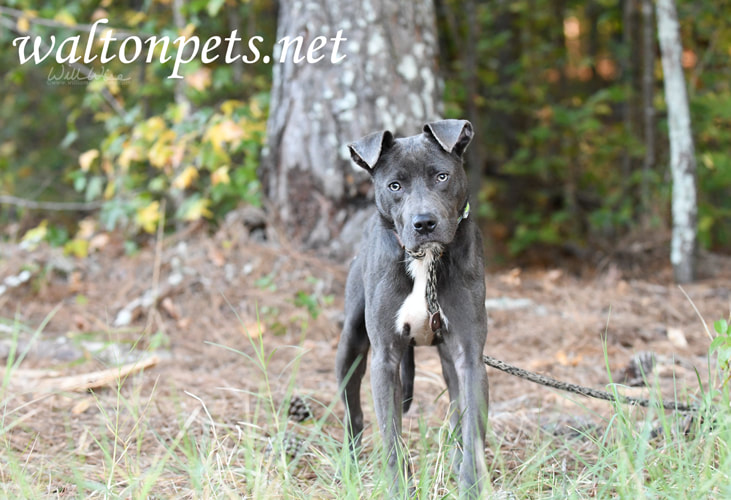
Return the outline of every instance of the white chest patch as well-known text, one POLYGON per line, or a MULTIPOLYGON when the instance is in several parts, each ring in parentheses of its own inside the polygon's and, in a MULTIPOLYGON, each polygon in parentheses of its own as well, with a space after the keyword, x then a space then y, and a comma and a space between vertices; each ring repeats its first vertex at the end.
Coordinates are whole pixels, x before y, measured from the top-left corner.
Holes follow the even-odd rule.
MULTIPOLYGON (((396 316, 396 329, 400 334, 409 336, 417 346, 432 345, 434 334, 430 325, 430 316, 428 310, 426 296, 426 288, 428 276, 428 270, 436 256, 428 251, 426 256, 420 260, 412 259, 407 266, 407 271, 414 280, 412 291, 405 299, 396 316)), ((447 318, 440 309, 443 327, 447 328, 447 318)))

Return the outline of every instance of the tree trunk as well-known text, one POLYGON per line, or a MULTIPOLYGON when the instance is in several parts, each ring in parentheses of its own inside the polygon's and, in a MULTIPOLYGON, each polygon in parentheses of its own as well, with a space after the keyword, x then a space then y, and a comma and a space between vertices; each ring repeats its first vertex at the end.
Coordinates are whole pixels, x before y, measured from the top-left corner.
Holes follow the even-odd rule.
MULTIPOLYGON (((626 94, 622 109, 622 117, 624 130, 628 137, 635 135, 634 118, 634 110, 636 102, 635 82, 636 66, 636 58, 633 51, 636 39, 635 34, 635 15, 636 5, 635 0, 622 0, 622 54, 621 58, 622 78, 626 94)), ((630 189, 629 182, 633 168, 633 159, 629 150, 625 148, 622 158, 621 168, 625 194, 629 193, 630 189)))
POLYGON ((670 164, 673 182, 672 197, 672 230, 671 258, 676 282, 683 283, 692 281, 694 277, 696 242, 696 219, 697 213, 696 190, 696 167, 695 156, 686 86, 681 62, 682 48, 676 10, 674 0, 656 0, 656 12, 664 78, 665 97, 668 113, 670 152, 670 164))
POLYGON ((650 213, 650 173, 654 169, 655 159, 655 125, 654 92, 655 78, 654 74, 655 60, 655 47, 653 34, 654 29, 652 0, 642 0, 641 10, 642 18, 642 100, 645 152, 643 162, 640 195, 640 208, 645 217, 650 213))
POLYGON ((318 53, 328 55, 317 63, 295 63, 291 54, 280 64, 283 44, 275 44, 273 59, 273 83, 267 132, 267 147, 263 155, 261 175, 271 210, 287 237, 308 248, 328 247, 336 254, 348 254, 359 237, 366 212, 372 211, 370 180, 366 172, 351 166, 346 144, 374 131, 388 129, 397 134, 410 135, 419 132, 424 123, 440 117, 440 86, 436 70, 438 45, 432 1, 405 2, 401 3, 384 0, 281 0, 280 5, 277 38, 303 36, 303 54, 316 37, 323 35, 329 39, 328 44, 318 53), (335 65, 331 60, 334 38, 340 29, 347 40, 340 44, 338 55, 346 57, 335 65))
MULTIPOLYGON (((472 122, 473 126, 479 122, 479 116, 476 101, 479 97, 479 80, 477 68, 477 52, 479 24, 475 0, 468 0, 463 3, 466 17, 467 31, 463 46, 465 51, 464 56, 464 86, 467 96, 465 104, 466 119, 472 122)), ((470 197, 472 208, 477 214, 479 207, 480 179, 482 175, 482 168, 484 155, 481 141, 476 141, 472 148, 467 149, 466 157, 470 182, 470 197)))

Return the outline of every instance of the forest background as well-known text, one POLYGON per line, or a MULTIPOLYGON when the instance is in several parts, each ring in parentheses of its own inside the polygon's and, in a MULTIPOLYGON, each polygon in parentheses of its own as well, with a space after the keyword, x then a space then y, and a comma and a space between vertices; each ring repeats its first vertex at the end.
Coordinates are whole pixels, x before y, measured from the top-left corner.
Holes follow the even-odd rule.
MULTIPOLYGON (((277 204, 268 204, 262 185, 261 153, 265 143, 273 64, 227 64, 221 59, 205 64, 198 58, 182 67, 183 79, 169 79, 174 62, 121 64, 118 59, 82 68, 78 84, 55 83, 52 73, 62 71, 57 63, 20 64, 12 39, 29 34, 62 39, 81 34, 82 47, 92 22, 106 17, 110 27, 142 37, 196 35, 202 40, 237 30, 240 37, 262 36, 264 55, 277 39, 277 5, 267 1, 58 1, 32 2, 12 0, 0 8, 0 181, 2 238, 13 240, 39 236, 80 256, 88 252, 88 226, 79 225, 91 213, 101 229, 123 234, 130 253, 164 221, 168 230, 202 218, 217 223, 232 209, 243 204, 265 207, 272 221, 277 204), (67 206, 43 202, 74 202, 67 206)), ((652 2, 592 0, 488 2, 437 0, 438 67, 444 117, 469 117, 478 133, 468 164, 473 180, 473 207, 485 226, 491 263, 529 262, 544 263, 567 257, 589 260, 639 241, 668 242, 670 222, 670 180, 666 107, 652 2)), ((731 248, 731 47, 731 29, 725 20, 731 9, 728 1, 677 3, 697 162, 699 248, 724 253, 731 248)), ((343 144, 358 137, 339 137, 343 144)), ((396 131, 408 136, 416 130, 396 131)))

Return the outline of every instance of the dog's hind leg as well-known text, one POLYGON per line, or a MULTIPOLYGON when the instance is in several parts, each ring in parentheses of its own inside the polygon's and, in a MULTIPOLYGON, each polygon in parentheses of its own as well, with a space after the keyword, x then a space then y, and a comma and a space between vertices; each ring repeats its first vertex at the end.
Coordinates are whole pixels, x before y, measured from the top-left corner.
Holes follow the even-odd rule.
POLYGON ((362 284, 356 279, 348 279, 346 294, 346 316, 336 355, 336 374, 341 397, 346 409, 345 421, 346 429, 346 440, 352 451, 356 450, 360 444, 361 433, 363 429, 363 414, 361 404, 361 383, 366 369, 367 357, 370 345, 365 326, 365 301, 362 284))
POLYGON ((462 432, 460 423, 461 419, 459 391, 459 381, 453 360, 448 350, 444 348, 439 348, 443 376, 447 385, 450 402, 449 415, 451 435, 454 441, 450 454, 450 463, 452 471, 457 475, 462 461, 462 432))
POLYGON ((403 412, 406 413, 410 408, 413 398, 415 370, 414 346, 409 346, 401 362, 401 374, 403 402, 403 412))

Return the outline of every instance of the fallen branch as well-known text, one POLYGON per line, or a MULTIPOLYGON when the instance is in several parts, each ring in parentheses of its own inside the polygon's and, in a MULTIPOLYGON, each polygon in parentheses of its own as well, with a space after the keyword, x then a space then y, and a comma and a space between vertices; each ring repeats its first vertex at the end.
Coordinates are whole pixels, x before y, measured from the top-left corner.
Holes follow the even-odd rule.
POLYGON ((102 387, 113 384, 120 380, 122 381, 132 374, 142 371, 158 364, 160 360, 158 356, 154 355, 150 357, 136 362, 126 364, 119 367, 82 374, 60 377, 52 377, 41 379, 36 385, 26 392, 38 393, 73 392, 79 392, 102 387))
POLYGON ((103 206, 104 202, 100 200, 88 202, 47 202, 30 200, 9 195, 0 195, 0 204, 12 205, 33 210, 56 211, 91 211, 99 209, 103 206))

